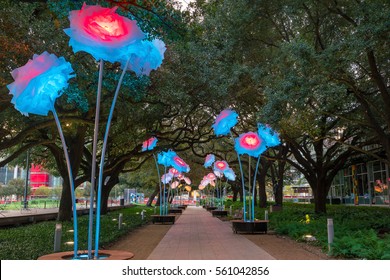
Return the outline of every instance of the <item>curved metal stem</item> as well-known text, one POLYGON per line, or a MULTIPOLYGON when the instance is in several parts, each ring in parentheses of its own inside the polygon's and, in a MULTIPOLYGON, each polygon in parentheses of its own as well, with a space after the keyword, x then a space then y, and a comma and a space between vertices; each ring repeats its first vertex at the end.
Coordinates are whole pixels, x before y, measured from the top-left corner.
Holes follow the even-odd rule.
POLYGON ((157 171, 158 176, 159 188, 160 192, 159 194, 160 206, 159 204, 160 210, 160 214, 161 216, 162 205, 162 201, 161 197, 162 191, 161 180, 160 171, 157 160, 155 154, 153 154, 154 159, 157 171))
POLYGON ((96 214, 95 245, 95 259, 98 259, 98 255, 100 231, 100 224, 101 202, 101 196, 103 181, 103 175, 105 155, 107 149, 107 145, 110 128, 117 99, 121 85, 129 63, 130 57, 126 63, 125 67, 124 67, 117 86, 111 106, 106 126, 106 129, 104 137, 102 150, 100 163, 99 170, 99 174, 97 198, 96 214))
POLYGON ((255 193, 256 179, 258 171, 259 164, 260 162, 260 157, 261 159, 260 155, 259 155, 256 165, 254 177, 253 183, 253 187, 252 191, 253 195, 252 204, 253 218, 254 220, 254 205, 255 199, 256 199, 254 195, 255 193))
MULTIPOLYGON (((243 199, 243 218, 245 222, 246 220, 246 198, 245 187, 245 183, 243 171, 242 165, 240 157, 240 156, 236 151, 239 164, 241 176, 242 185, 243 199)), ((233 145, 234 143, 234 138, 232 132, 230 131, 231 138, 233 139, 233 145)))
POLYGON ((62 144, 66 161, 67 168, 71 193, 72 204, 73 212, 73 216, 74 238, 74 258, 76 259, 78 256, 77 251, 78 253, 78 233, 77 216, 77 212, 75 200, 75 189, 73 176, 71 166, 70 160, 67 147, 64 136, 58 116, 55 109, 53 104, 52 112, 58 129, 62 144))
POLYGON ((91 177, 90 200, 89 217, 88 240, 88 259, 92 259, 92 254, 93 224, 93 220, 94 198, 94 191, 96 183, 96 158, 97 148, 98 132, 100 113, 100 105, 101 95, 102 81, 104 61, 100 59, 99 68, 99 73, 98 84, 96 104, 95 115, 94 133, 93 142, 92 160, 91 165, 92 169, 91 170, 91 177))

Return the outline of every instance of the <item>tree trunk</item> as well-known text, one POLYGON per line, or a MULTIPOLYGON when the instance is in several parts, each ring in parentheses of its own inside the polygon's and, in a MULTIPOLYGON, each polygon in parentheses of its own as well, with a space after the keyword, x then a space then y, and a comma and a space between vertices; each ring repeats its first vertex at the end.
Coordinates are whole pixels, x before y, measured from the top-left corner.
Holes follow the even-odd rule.
POLYGON ((102 186, 101 201, 101 215, 103 215, 107 214, 108 210, 108 200, 110 192, 114 186, 118 183, 119 183, 119 179, 118 176, 114 175, 112 175, 108 181, 107 184, 102 186))
MULTIPOLYGON (((327 180, 323 178, 318 178, 320 179, 316 179, 316 181, 314 184, 310 184, 311 186, 315 186, 316 187, 312 187, 313 195, 314 196, 315 210, 316 213, 326 213, 326 198, 331 184, 327 182, 327 180)), ((313 179, 309 181, 313 182, 313 179)))
MULTIPOLYGON (((146 204, 146 206, 151 207, 154 199, 159 192, 159 184, 157 184, 155 189, 151 195, 150 195, 148 200, 146 204)), ((157 201, 156 204, 155 206, 157 206, 157 201)))
POLYGON ((60 221, 71 221, 71 220, 73 216, 71 198, 71 194, 70 190, 69 181, 66 179, 63 180, 63 185, 58 214, 57 220, 60 221))

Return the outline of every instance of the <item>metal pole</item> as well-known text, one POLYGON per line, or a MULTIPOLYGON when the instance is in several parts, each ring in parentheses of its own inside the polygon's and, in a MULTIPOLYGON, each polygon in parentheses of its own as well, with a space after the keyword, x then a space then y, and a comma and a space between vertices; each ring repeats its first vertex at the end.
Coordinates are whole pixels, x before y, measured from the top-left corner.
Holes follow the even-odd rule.
POLYGON ((68 174, 68 178, 71 192, 72 208, 73 212, 73 216, 74 238, 74 258, 78 257, 77 253, 78 249, 78 238, 77 209, 75 195, 75 189, 74 182, 71 165, 69 154, 64 135, 61 126, 58 116, 53 104, 52 112, 59 132, 60 137, 64 152, 68 174))
POLYGON ((54 252, 60 252, 61 250, 61 242, 62 228, 62 224, 56 224, 55 228, 54 245, 54 252))
POLYGON ((328 218, 327 221, 328 240, 328 250, 329 254, 331 251, 331 247, 333 243, 334 235, 334 231, 333 220, 332 218, 328 218))
POLYGON ((94 132, 93 143, 91 174, 91 178, 90 201, 89 217, 88 240, 88 259, 92 259, 92 249, 93 227, 93 220, 94 198, 94 190, 96 183, 96 156, 97 150, 98 130, 100 114, 100 106, 101 92, 103 72, 104 61, 100 59, 99 68, 99 73, 98 84, 95 114, 94 132))
POLYGON ((121 227, 123 220, 123 214, 121 213, 119 214, 118 223, 118 228, 120 231, 121 227))
POLYGON ((27 194, 29 178, 29 150, 27 150, 26 168, 26 176, 24 192, 24 198, 23 209, 26 210, 27 210, 27 194))

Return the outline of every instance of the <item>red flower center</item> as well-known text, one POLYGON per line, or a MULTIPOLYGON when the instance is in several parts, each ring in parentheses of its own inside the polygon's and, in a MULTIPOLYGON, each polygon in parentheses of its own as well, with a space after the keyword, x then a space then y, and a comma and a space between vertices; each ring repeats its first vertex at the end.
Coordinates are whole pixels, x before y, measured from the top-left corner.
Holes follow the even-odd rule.
POLYGON ((126 29, 122 19, 117 15, 104 14, 96 15, 96 14, 90 17, 86 17, 84 22, 85 30, 92 35, 98 37, 105 41, 109 41, 112 37, 117 38, 127 34, 128 32, 126 29))
POLYGON ((225 168, 225 164, 223 162, 219 162, 218 161, 217 166, 222 169, 225 168))

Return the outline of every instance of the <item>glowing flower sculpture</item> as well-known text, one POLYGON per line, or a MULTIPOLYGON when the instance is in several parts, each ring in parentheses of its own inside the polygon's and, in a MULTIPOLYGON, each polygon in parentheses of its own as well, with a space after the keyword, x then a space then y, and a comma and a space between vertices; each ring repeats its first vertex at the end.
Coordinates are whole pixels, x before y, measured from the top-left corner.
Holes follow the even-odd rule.
MULTIPOLYGON (((268 126, 264 126, 260 124, 258 126, 258 133, 252 132, 245 133, 240 135, 239 137, 235 139, 235 149, 238 155, 238 157, 243 154, 249 155, 249 165, 250 163, 251 156, 258 158, 255 170, 251 193, 254 194, 255 190, 257 171, 259 166, 260 160, 260 155, 269 147, 273 147, 280 144, 279 138, 277 133, 272 131, 268 126)), ((252 195, 252 201, 249 205, 249 221, 253 221, 255 216, 254 205, 255 198, 252 195)), ((239 157, 240 171, 241 171, 242 181, 244 180, 240 158, 239 157)), ((246 206, 244 202, 244 220, 246 220, 246 206)), ((249 189, 251 189, 250 168, 249 170, 249 189)), ((244 182, 243 184, 243 192, 245 187, 244 182)), ((246 201, 245 194, 244 192, 244 201, 246 201)))
POLYGON ((188 164, 181 158, 177 155, 175 155, 172 159, 171 165, 180 172, 189 172, 190 170, 190 168, 188 164))
POLYGON ((142 151, 153 150, 157 144, 158 141, 156 137, 152 137, 148 139, 149 140, 144 141, 142 147, 142 151))
POLYGON ((204 167, 206 168, 211 167, 211 166, 214 162, 215 160, 215 156, 212 154, 208 154, 205 159, 204 167))
POLYGON ((59 58, 53 54, 44 51, 41 55, 34 54, 33 59, 28 61, 27 64, 12 71, 11 74, 15 81, 7 86, 13 96, 11 102, 14 104, 16 109, 24 115, 28 115, 29 113, 47 116, 49 111, 52 111, 60 136, 65 156, 67 167, 72 200, 74 235, 74 258, 78 258, 78 238, 77 215, 75 204, 74 183, 70 161, 65 140, 59 119, 54 106, 56 99, 62 94, 62 90, 68 87, 68 80, 74 76, 72 66, 62 57, 59 58))
POLYGON ((230 181, 235 181, 236 176, 234 172, 231 168, 227 168, 224 172, 224 176, 230 181))
POLYGON ((225 170, 229 167, 228 163, 225 161, 216 161, 214 164, 214 172, 216 171, 220 173, 221 174, 223 174, 225 170))
POLYGON ((260 136, 256 133, 252 132, 248 132, 248 133, 241 134, 238 138, 235 139, 235 149, 239 155, 243 154, 247 154, 254 157, 260 157, 258 156, 266 150, 265 140, 261 139, 260 136))
POLYGON ((47 116, 49 111, 53 111, 55 100, 62 94, 62 90, 68 87, 68 80, 73 77, 73 70, 70 63, 66 61, 63 57, 58 58, 58 57, 45 51, 41 55, 34 54, 33 59, 28 61, 27 64, 12 71, 11 74, 15 81, 7 86, 13 96, 11 102, 16 106, 14 107, 24 115, 28 116, 28 113, 47 116))
POLYGON ((271 127, 270 126, 259 123, 258 124, 258 133, 260 137, 264 140, 266 147, 271 147, 278 146, 280 143, 279 135, 277 132, 273 131, 271 127))
POLYGON ((161 182, 165 184, 167 184, 172 181, 173 177, 173 175, 169 173, 164 174, 161 178, 161 182))
POLYGON ((167 150, 169 151, 159 153, 157 158, 158 160, 158 164, 160 164, 164 166, 164 167, 168 167, 171 166, 171 163, 174 156, 176 156, 176 153, 174 151, 170 150, 167 150))
MULTIPOLYGON (((69 15, 70 28, 63 30, 70 38, 69 44, 75 53, 80 51, 84 51, 92 55, 95 59, 100 61, 99 68, 99 76, 96 103, 95 118, 95 126, 94 130, 98 132, 101 93, 103 70, 103 63, 105 60, 113 63, 119 61, 122 57, 126 55, 128 45, 132 44, 144 38, 145 34, 140 30, 135 21, 130 20, 115 13, 117 8, 104 8, 98 5, 91 6, 84 4, 80 10, 71 11, 69 15)), ((103 143, 99 172, 97 197, 95 252, 95 258, 98 259, 99 242, 100 234, 100 209, 103 180, 103 171, 106 149, 111 121, 116 100, 125 71, 123 71, 116 90, 107 122, 103 143)), ((93 206, 94 196, 93 188, 91 188, 90 201, 89 223, 90 227, 88 231, 88 259, 91 259, 92 243, 92 234, 93 206)), ((94 134, 92 149, 93 149, 92 156, 91 185, 95 186, 97 138, 97 133, 94 134)))
POLYGON ((169 172, 173 177, 177 177, 181 174, 178 170, 174 168, 170 168, 169 171, 169 172))
POLYGON ((224 135, 228 135, 230 132, 231 128, 235 126, 237 124, 238 120, 237 121, 238 114, 234 111, 229 109, 225 109, 218 115, 213 125, 212 126, 216 135, 217 136, 224 135))
POLYGON ((121 60, 128 52, 128 46, 145 37, 145 35, 139 28, 136 22, 120 15, 116 14, 117 7, 109 8, 105 8, 95 4, 91 6, 84 4, 81 10, 71 11, 69 16, 70 24, 70 28, 64 30, 66 34, 70 37, 69 45, 72 46, 74 52, 84 51, 90 54, 97 60, 105 60, 113 63, 121 60))
POLYGON ((120 61, 123 69, 127 64, 127 69, 134 71, 138 75, 145 75, 149 76, 151 71, 159 68, 164 58, 164 54, 166 49, 164 42, 158 39, 154 39, 153 41, 145 40, 137 42, 134 44, 129 45, 125 56, 122 57, 120 61))

